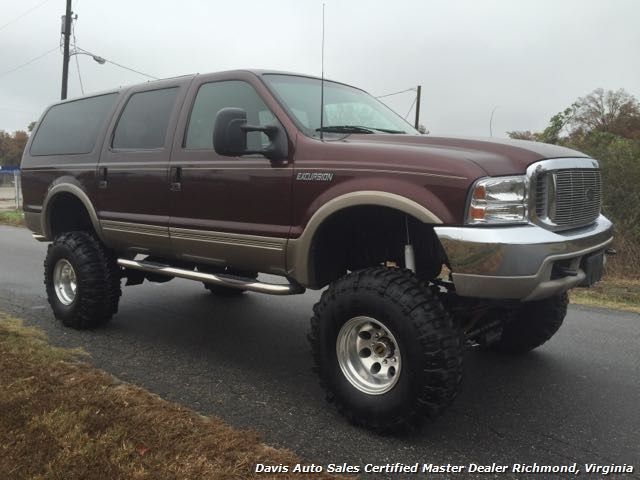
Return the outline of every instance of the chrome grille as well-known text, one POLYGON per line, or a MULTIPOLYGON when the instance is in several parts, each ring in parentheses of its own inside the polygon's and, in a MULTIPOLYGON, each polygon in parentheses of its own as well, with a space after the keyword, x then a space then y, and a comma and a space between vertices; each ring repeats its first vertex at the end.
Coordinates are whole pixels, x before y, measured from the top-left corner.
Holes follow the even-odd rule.
POLYGON ((587 225, 596 220, 600 213, 602 198, 602 188, 600 171, 596 169, 586 169, 572 168, 544 172, 536 180, 536 214, 540 220, 558 229, 566 229, 579 227, 587 225))
POLYGON ((569 169, 555 171, 556 183, 556 209, 550 216, 556 225, 569 227, 585 225, 594 221, 599 216, 601 205, 601 176, 599 170, 589 169, 569 169))
POLYGON ((547 209, 548 199, 547 186, 548 178, 546 173, 543 173, 538 176, 536 180, 535 191, 535 206, 536 214, 539 218, 543 218, 547 216, 547 209))

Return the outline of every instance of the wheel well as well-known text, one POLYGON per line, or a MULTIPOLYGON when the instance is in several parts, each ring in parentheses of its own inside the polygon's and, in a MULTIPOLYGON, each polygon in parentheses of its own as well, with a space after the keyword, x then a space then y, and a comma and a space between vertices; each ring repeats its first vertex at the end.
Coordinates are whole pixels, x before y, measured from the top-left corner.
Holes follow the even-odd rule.
POLYGON ((401 211, 386 207, 366 205, 346 208, 335 213, 324 221, 314 236, 309 257, 310 285, 319 289, 348 272, 391 262, 400 267, 405 267, 404 254, 408 230, 410 242, 414 247, 416 262, 416 273, 420 278, 431 279, 439 274, 443 264, 447 263, 446 256, 433 229, 433 225, 426 224, 401 211))
POLYGON ((81 200, 73 194, 67 192, 63 192, 56 195, 51 201, 52 202, 48 210, 48 219, 51 235, 54 237, 64 232, 73 231, 86 231, 95 234, 95 230, 88 212, 81 200))

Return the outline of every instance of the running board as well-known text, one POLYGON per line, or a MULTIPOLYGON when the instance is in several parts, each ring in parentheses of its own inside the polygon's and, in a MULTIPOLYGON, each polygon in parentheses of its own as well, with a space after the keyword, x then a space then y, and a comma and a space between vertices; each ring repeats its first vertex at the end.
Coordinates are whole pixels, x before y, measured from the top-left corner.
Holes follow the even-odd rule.
POLYGON ((288 295, 304 293, 305 288, 298 284, 293 283, 285 284, 273 284, 260 282, 254 279, 246 278, 225 274, 212 274, 177 268, 166 265, 149 262, 124 259, 118 259, 118 265, 127 269, 139 270, 150 273, 199 281, 210 284, 233 288, 275 295, 288 295))

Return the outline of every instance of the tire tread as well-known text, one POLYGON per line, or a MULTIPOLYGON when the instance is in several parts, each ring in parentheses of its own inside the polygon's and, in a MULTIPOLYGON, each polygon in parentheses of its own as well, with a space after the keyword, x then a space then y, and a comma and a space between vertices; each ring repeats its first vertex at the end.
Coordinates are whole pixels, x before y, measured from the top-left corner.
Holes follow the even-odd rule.
POLYGON ((351 423, 380 431, 390 431, 414 428, 426 418, 433 418, 449 406, 458 394, 462 378, 462 336, 435 294, 423 286, 410 270, 374 267, 354 272, 334 282, 323 293, 319 302, 314 306, 310 332, 308 336, 314 361, 314 370, 319 374, 320 382, 328 401, 334 403, 337 408, 351 423), (419 395, 410 402, 410 407, 393 418, 380 419, 355 410, 333 393, 329 379, 329 374, 321 356, 321 322, 335 299, 360 290, 374 292, 399 306, 406 320, 411 322, 414 330, 418 332, 416 339, 420 342, 423 355, 420 367, 422 386, 419 395))

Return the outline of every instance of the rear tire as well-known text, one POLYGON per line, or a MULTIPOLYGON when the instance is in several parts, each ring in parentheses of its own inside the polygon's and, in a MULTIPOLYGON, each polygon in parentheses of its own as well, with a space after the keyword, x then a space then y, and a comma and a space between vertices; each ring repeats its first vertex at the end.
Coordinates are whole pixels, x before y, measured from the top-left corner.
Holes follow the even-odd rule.
POLYGON ((549 340, 560 328, 566 315, 569 301, 567 293, 535 301, 523 303, 516 311, 511 313, 512 319, 504 325, 500 340, 488 346, 486 349, 514 354, 526 353, 540 346, 549 340))
POLYGON ((49 246, 44 264, 45 283, 48 302, 51 306, 55 317, 65 325, 77 329, 87 329, 99 326, 107 322, 117 312, 119 300, 121 295, 120 272, 115 255, 108 251, 97 239, 87 232, 77 231, 61 233, 49 246))
POLYGON ((462 375, 463 344, 460 333, 434 293, 424 288, 410 271, 377 267, 355 272, 332 283, 315 306, 309 337, 317 371, 329 401, 354 424, 379 431, 392 431, 418 426, 424 418, 437 416, 452 402, 458 393, 462 375))

